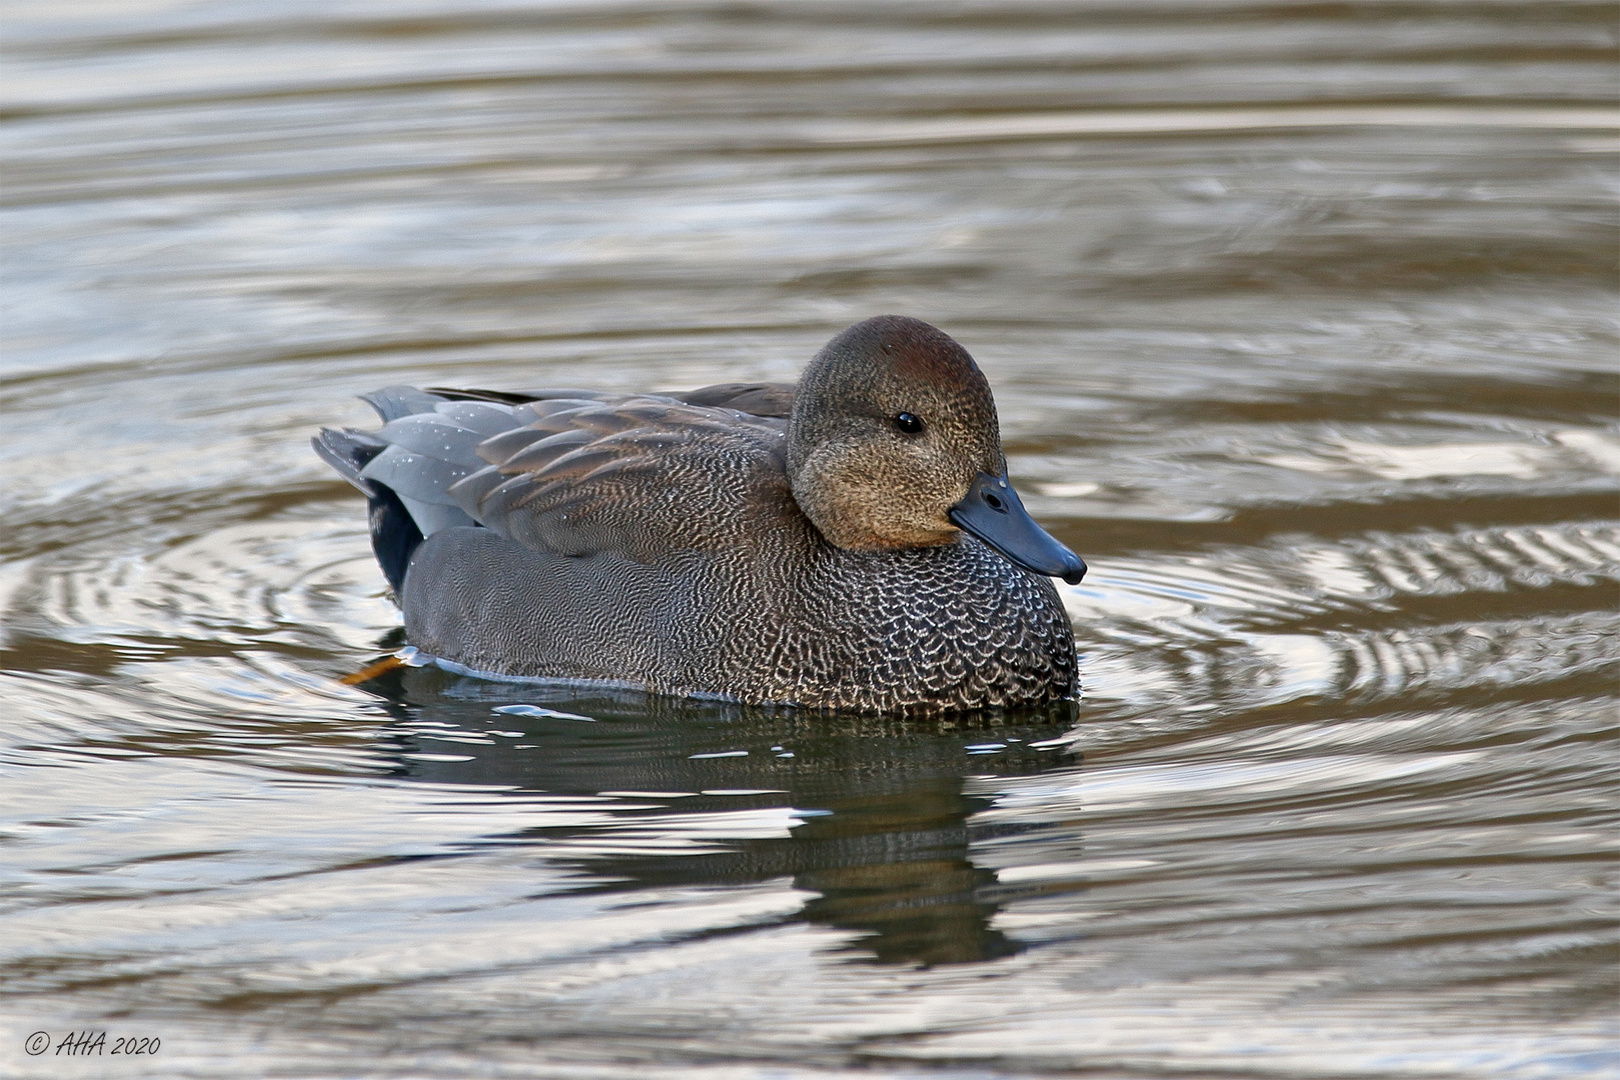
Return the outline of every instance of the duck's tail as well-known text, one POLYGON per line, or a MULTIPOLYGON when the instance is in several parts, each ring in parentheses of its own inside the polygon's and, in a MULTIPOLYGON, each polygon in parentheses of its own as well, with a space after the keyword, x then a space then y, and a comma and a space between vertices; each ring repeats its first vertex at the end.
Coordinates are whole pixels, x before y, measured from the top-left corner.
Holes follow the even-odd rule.
POLYGON ((351 429, 323 429, 312 440, 312 445, 318 455, 367 497, 369 505, 369 523, 373 549, 378 562, 396 597, 400 596, 411 555, 424 538, 423 533, 397 494, 388 486, 363 476, 361 472, 367 464, 387 447, 387 443, 369 434, 351 429))
POLYGON ((378 485, 362 476, 361 470, 387 446, 385 442, 366 433, 350 429, 323 428, 311 441, 313 450, 346 480, 369 497, 374 496, 378 485))

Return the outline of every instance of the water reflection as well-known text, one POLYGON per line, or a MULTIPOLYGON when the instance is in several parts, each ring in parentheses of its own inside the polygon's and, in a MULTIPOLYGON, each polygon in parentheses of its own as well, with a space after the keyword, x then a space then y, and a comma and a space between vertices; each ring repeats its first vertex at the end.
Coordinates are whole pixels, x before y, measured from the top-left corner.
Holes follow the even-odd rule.
POLYGON ((794 919, 851 932, 850 954, 882 963, 934 965, 984 961, 1021 952, 1021 945, 991 925, 999 909, 1020 890, 999 887, 995 871, 974 864, 971 843, 1009 830, 975 828, 972 817, 993 804, 994 797, 963 792, 968 780, 1077 768, 1079 758, 1062 736, 1072 728, 1076 706, 1066 702, 1036 710, 929 719, 836 716, 537 684, 495 684, 423 668, 402 669, 367 684, 395 721, 389 733, 399 775, 424 781, 609 800, 607 825, 599 814, 578 825, 536 827, 490 841, 543 845, 550 859, 583 872, 582 892, 613 893, 656 887, 736 885, 787 877, 811 895, 794 919))

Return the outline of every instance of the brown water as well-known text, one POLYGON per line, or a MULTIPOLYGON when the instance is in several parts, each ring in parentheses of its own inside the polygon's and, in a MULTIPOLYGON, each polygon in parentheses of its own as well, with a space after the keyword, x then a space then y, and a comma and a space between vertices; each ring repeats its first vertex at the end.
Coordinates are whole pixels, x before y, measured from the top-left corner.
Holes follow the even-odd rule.
POLYGON ((3 680, 0 696, 0 1074, 25 1076, 978 1077, 1613 1077, 1617 590, 1614 23, 1609 3, 448 3, 119 2, 9 5, 4 57, 3 680), (971 348, 995 385, 1014 476, 1032 509, 1094 567, 1071 604, 1087 694, 1075 707, 953 727, 763 714, 724 706, 473 682, 421 670, 374 694, 335 681, 381 652, 396 619, 366 545, 363 504, 308 451, 315 426, 370 421, 354 394, 392 382, 669 388, 791 376, 838 327, 891 310, 934 320, 971 348), (106 1030, 102 1057, 56 1053, 64 1034, 106 1030), (160 1038, 155 1056, 106 1057, 124 1036, 160 1038))

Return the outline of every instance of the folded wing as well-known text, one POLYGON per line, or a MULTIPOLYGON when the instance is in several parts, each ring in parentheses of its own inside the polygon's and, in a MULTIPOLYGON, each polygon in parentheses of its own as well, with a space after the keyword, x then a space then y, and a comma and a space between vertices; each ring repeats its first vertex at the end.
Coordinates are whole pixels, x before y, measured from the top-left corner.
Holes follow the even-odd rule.
POLYGON ((677 550, 708 550, 754 503, 786 492, 783 456, 785 419, 706 402, 734 400, 774 414, 791 405, 791 387, 743 384, 692 392, 706 403, 695 405, 673 397, 611 395, 572 390, 516 394, 393 387, 365 396, 385 422, 379 431, 325 430, 315 441, 317 452, 372 499, 374 528, 396 503, 410 521, 390 523, 393 533, 419 531, 418 537, 391 538, 388 550, 410 549, 424 536, 455 526, 482 526, 525 547, 574 557, 609 551, 637 561, 651 561, 677 550))
POLYGON ((719 549, 731 525, 786 486, 783 452, 785 422, 720 407, 694 406, 670 398, 640 397, 604 402, 546 400, 513 407, 514 416, 524 424, 478 445, 477 454, 488 465, 458 481, 448 490, 458 507, 485 526, 527 547, 572 556, 611 551, 638 561, 651 562, 671 552, 719 549))

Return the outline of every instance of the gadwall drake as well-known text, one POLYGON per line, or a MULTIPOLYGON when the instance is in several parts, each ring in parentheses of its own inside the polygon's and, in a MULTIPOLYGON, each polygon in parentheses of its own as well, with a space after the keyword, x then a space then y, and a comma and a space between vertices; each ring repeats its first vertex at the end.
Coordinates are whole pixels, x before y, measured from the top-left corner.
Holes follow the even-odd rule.
POLYGON ((589 680, 665 693, 871 712, 927 713, 1041 703, 1073 696, 1078 679, 1071 628, 1050 575, 1079 583, 1086 565, 1033 521, 1008 482, 991 388, 968 352, 942 331, 915 319, 885 315, 846 328, 815 356, 797 384, 731 384, 670 396, 554 390, 525 393, 393 387, 365 396, 385 423, 377 432, 325 429, 314 441, 317 452, 369 498, 373 548, 403 610, 407 638, 415 648, 457 669, 492 675, 589 680))

